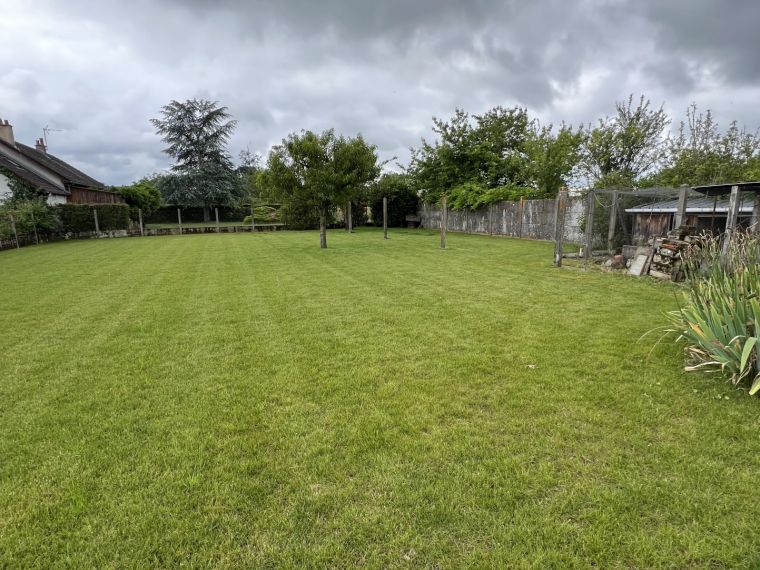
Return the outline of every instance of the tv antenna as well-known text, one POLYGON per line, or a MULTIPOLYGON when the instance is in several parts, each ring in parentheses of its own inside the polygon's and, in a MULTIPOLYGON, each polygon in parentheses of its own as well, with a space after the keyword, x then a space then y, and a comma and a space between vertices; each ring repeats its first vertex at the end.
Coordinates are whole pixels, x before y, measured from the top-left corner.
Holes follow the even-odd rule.
POLYGON ((60 129, 51 128, 47 125, 42 129, 43 131, 43 135, 44 141, 46 148, 48 145, 48 133, 53 132, 61 132, 64 130, 60 129))

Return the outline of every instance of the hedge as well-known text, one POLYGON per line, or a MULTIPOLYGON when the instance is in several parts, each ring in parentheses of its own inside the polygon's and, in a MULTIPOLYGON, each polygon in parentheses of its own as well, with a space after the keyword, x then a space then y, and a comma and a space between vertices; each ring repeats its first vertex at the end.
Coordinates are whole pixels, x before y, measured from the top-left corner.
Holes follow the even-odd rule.
POLYGON ((68 233, 90 232, 95 231, 93 209, 97 211, 99 229, 103 231, 116 230, 124 230, 129 228, 129 208, 127 204, 121 203, 117 204, 96 204, 92 205, 76 204, 64 204, 55 206, 61 223, 63 232, 68 233))

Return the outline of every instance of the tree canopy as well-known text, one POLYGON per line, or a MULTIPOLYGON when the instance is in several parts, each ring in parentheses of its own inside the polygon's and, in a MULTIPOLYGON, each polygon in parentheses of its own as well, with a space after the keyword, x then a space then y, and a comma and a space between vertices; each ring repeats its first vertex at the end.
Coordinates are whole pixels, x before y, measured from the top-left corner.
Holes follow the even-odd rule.
POLYGON ((282 202, 313 210, 318 214, 320 227, 320 247, 327 248, 326 235, 327 217, 330 209, 343 204, 379 176, 381 166, 378 162, 376 147, 365 142, 361 135, 351 138, 336 135, 332 129, 319 134, 309 131, 291 134, 271 150, 265 167, 257 177, 257 185, 273 198, 282 202))

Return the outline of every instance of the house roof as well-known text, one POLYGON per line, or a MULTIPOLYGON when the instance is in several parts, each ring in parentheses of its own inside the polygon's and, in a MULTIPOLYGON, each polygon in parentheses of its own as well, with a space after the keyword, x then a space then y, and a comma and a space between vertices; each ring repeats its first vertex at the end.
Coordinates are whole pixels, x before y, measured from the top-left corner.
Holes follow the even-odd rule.
MULTIPOLYGON (((686 214, 695 214, 704 213, 709 214, 716 213, 727 214, 729 205, 729 200, 725 199, 717 199, 710 197, 690 197, 687 199, 686 214)), ((678 199, 670 200, 645 204, 626 209, 626 213, 676 213, 678 209, 678 199)), ((740 201, 739 208, 739 212, 743 214, 748 214, 752 213, 754 200, 743 197, 740 201)))
POLYGON ((103 189, 105 185, 89 176, 60 159, 48 153, 40 151, 32 147, 16 142, 16 148, 21 154, 54 172, 62 178, 65 183, 81 186, 103 189))
POLYGON ((28 170, 8 157, 0 154, 0 168, 8 171, 20 179, 48 194, 61 195, 65 196, 71 194, 68 190, 58 187, 41 177, 28 170))

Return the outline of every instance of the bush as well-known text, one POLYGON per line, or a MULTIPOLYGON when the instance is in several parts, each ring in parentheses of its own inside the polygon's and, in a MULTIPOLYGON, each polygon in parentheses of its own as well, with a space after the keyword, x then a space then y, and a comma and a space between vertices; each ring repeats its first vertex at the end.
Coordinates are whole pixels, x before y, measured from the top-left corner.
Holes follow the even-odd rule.
POLYGON ((125 204, 98 204, 94 205, 74 204, 64 204, 55 207, 60 219, 63 231, 75 233, 95 231, 93 209, 97 210, 99 230, 105 231, 129 229, 129 206, 125 204))
POLYGON ((733 237, 727 256, 722 254, 720 238, 708 237, 699 245, 692 248, 684 254, 684 268, 687 278, 687 291, 684 295, 684 307, 668 314, 672 327, 669 332, 677 335, 677 341, 687 343, 686 352, 689 366, 685 370, 718 371, 736 385, 749 380, 749 394, 754 395, 760 388, 760 372, 758 368, 758 359, 760 328, 760 236, 738 234, 733 237))
POLYGON ((147 216, 156 210, 161 206, 161 197, 160 193, 150 180, 144 179, 131 185, 113 188, 126 200, 126 202, 130 207, 130 218, 133 220, 138 220, 139 216, 138 210, 142 210, 143 216, 147 216))

